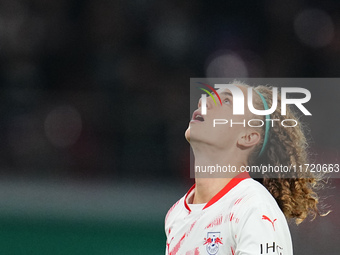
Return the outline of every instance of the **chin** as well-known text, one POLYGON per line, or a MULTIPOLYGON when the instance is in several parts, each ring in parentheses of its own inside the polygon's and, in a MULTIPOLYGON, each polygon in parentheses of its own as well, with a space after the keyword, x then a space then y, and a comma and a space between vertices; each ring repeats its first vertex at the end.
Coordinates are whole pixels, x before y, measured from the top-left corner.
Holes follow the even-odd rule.
POLYGON ((185 136, 186 140, 190 143, 190 125, 185 132, 185 136))

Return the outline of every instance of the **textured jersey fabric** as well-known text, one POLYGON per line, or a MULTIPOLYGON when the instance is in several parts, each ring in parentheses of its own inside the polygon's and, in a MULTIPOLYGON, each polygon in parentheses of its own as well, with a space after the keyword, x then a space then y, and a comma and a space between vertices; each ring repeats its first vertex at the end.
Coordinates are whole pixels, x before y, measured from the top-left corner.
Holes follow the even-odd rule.
POLYGON ((166 249, 166 255, 187 255, 218 254, 223 255, 260 254, 268 254, 289 255, 293 254, 291 238, 287 222, 283 214, 275 200, 265 187, 256 181, 250 178, 248 173, 241 173, 230 181, 227 185, 206 204, 188 204, 188 200, 194 195, 195 185, 188 191, 189 192, 173 205, 168 212, 165 221, 165 230, 167 238, 166 249))

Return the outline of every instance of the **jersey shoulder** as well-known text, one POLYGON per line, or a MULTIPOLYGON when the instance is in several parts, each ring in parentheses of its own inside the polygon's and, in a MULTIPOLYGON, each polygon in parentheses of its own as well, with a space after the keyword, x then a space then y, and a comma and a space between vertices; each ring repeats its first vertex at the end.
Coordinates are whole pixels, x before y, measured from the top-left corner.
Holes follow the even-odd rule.
POLYGON ((275 199, 274 198, 268 190, 260 183, 253 179, 250 178, 243 181, 239 184, 240 192, 243 199, 248 202, 249 205, 251 205, 255 206, 261 204, 275 205, 278 206, 275 199))
POLYGON ((241 182, 239 188, 239 192, 241 195, 241 201, 234 205, 232 209, 234 213, 235 220, 232 222, 231 231, 234 237, 236 248, 236 253, 247 254, 254 254, 254 250, 258 252, 257 254, 273 254, 277 252, 277 254, 292 254, 292 247, 290 233, 286 218, 274 198, 264 186, 255 180, 251 179, 248 179, 241 182))
POLYGON ((251 179, 247 179, 239 183, 238 187, 237 194, 234 198, 232 209, 236 213, 245 217, 248 215, 254 214, 256 212, 263 212, 263 215, 270 214, 282 219, 286 219, 282 211, 277 203, 275 199, 267 189, 260 183, 255 180, 251 179))
POLYGON ((184 205, 184 200, 186 195, 183 196, 183 197, 179 199, 176 203, 174 203, 168 211, 165 218, 165 226, 169 225, 170 220, 176 218, 176 214, 177 216, 182 209, 183 209, 184 205))

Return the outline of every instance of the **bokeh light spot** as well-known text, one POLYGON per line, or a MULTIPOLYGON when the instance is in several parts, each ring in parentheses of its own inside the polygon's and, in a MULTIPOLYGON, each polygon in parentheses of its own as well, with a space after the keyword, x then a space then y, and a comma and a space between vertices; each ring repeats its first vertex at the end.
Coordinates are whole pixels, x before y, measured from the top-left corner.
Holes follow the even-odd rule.
POLYGON ((45 133, 48 139, 54 146, 63 148, 68 147, 72 145, 76 142, 80 135, 82 128, 82 122, 81 117, 78 111, 74 107, 65 105, 66 106, 59 106, 53 109, 47 116, 45 122, 45 133))
POLYGON ((331 18, 325 11, 317 9, 305 9, 297 15, 294 21, 294 28, 296 35, 302 43, 311 47, 316 48, 327 46, 332 40, 334 36, 334 26, 333 22, 331 18))
POLYGON ((229 51, 222 51, 213 54, 212 57, 209 57, 210 61, 208 61, 208 63, 206 67, 206 77, 241 77, 243 78, 248 77, 248 72, 247 67, 244 61, 240 56, 233 52, 229 51))

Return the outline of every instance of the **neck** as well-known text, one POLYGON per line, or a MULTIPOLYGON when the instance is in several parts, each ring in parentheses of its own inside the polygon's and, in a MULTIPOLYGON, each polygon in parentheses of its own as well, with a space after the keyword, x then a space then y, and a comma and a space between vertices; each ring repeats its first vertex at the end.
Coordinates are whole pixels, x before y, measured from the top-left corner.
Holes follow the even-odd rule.
POLYGON ((209 201, 224 187, 229 183, 232 178, 239 174, 239 170, 241 166, 245 165, 241 159, 240 156, 241 153, 237 153, 230 151, 225 151, 215 150, 211 148, 207 150, 201 150, 193 149, 195 157, 195 190, 194 197, 192 203, 195 204, 207 203, 209 201), (218 171, 217 167, 221 167, 220 169, 224 168, 227 172, 217 172, 213 173, 209 172, 197 172, 202 170, 208 171, 208 169, 213 170, 213 167, 215 167, 215 171, 218 171), (227 155, 233 155, 232 157, 227 155))

